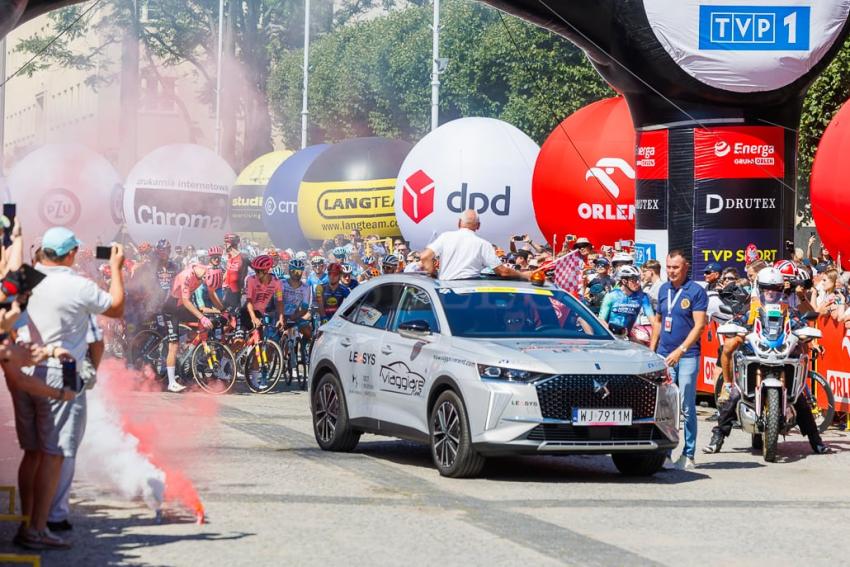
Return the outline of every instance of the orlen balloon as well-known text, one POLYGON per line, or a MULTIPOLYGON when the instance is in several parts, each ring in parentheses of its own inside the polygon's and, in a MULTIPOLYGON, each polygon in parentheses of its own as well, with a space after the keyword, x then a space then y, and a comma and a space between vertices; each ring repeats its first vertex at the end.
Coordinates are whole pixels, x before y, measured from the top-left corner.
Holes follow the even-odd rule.
POLYGON ((123 216, 111 206, 113 195, 120 192, 121 186, 119 175, 105 158, 86 147, 68 144, 52 144, 41 147, 26 156, 13 167, 8 180, 11 201, 18 203, 17 211, 27 240, 41 236, 46 229, 53 226, 64 226, 74 231, 87 247, 95 247, 99 241, 107 243, 116 236, 123 216))
POLYGON ((442 232, 456 229, 459 216, 465 209, 477 210, 481 220, 480 236, 506 248, 513 234, 528 234, 534 241, 543 242, 543 236, 537 227, 530 198, 533 168, 539 149, 532 139, 512 125, 496 119, 475 117, 455 120, 444 124, 427 135, 413 148, 401 167, 395 190, 395 209, 402 233, 414 248, 422 249, 442 232))
POLYGON ((208 148, 191 144, 175 144, 158 148, 150 153, 134 166, 128 176, 124 198, 124 210, 128 232, 134 241, 155 241, 164 237, 176 245, 191 244, 201 248, 220 241, 227 229, 229 193, 236 176, 228 163, 208 148))
POLYGON ((532 195, 537 222, 547 238, 557 234, 560 243, 567 234, 587 237, 596 245, 613 243, 623 239, 633 240, 635 232, 635 133, 625 99, 617 97, 595 102, 577 111, 562 122, 552 133, 542 146, 534 171, 532 195))
POLYGON ((850 153, 850 104, 845 103, 824 132, 815 155, 810 182, 810 194, 813 218, 820 238, 829 251, 832 258, 841 258, 842 267, 846 270, 850 269, 850 219, 846 212, 850 207, 850 199, 846 187, 846 167, 847 157, 850 153))

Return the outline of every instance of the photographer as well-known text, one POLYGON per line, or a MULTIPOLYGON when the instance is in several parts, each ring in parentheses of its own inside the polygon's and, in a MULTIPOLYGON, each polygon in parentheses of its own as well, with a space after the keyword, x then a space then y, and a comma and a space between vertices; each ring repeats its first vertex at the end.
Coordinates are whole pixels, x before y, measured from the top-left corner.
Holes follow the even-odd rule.
POLYGON ((88 349, 87 339, 93 314, 116 318, 121 317, 124 309, 123 250, 120 245, 113 246, 110 261, 112 276, 108 293, 98 288, 94 282, 79 275, 72 269, 81 243, 69 229, 54 226, 45 233, 42 241, 43 261, 37 268, 47 277, 34 289, 28 304, 28 328, 31 339, 45 344, 49 357, 33 366, 23 368, 23 373, 44 383, 50 390, 49 398, 35 395, 19 388, 12 389, 18 438, 24 454, 19 471, 19 485, 22 513, 31 519, 28 527, 21 526, 15 538, 17 544, 30 549, 66 549, 71 546, 67 541, 53 534, 47 526, 48 515, 56 490, 64 458, 75 456, 85 424, 85 397, 68 391, 66 384, 79 391, 81 385, 75 364, 81 365, 88 349))

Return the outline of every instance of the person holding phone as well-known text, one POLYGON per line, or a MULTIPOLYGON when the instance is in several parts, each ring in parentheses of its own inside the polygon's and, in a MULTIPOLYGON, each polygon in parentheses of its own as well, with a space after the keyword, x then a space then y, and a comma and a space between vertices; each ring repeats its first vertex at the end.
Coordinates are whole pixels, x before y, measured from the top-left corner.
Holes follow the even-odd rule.
POLYGON ((54 390, 50 398, 34 395, 16 388, 12 390, 18 439, 24 454, 20 467, 19 476, 22 513, 30 517, 29 525, 20 527, 15 539, 20 546, 32 549, 68 549, 71 543, 51 532, 47 525, 48 515, 56 490, 64 458, 76 455, 85 425, 85 412, 78 409, 85 401, 82 391, 71 401, 63 385, 62 362, 72 360, 82 362, 89 347, 87 340, 92 316, 101 315, 111 318, 120 318, 124 313, 123 250, 121 245, 113 245, 110 263, 112 274, 109 291, 102 290, 91 280, 76 273, 73 268, 81 243, 72 231, 63 227, 53 227, 45 232, 42 241, 43 260, 36 268, 47 276, 34 290, 28 303, 29 329, 32 339, 46 345, 48 358, 34 366, 23 369, 24 374, 37 378, 54 390))

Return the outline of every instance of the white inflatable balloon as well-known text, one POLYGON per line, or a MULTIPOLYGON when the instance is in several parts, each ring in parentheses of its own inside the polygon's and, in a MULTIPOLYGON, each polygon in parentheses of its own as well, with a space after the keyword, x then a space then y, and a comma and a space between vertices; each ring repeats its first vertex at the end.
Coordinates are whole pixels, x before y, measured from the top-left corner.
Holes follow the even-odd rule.
POLYGON ((428 134, 410 151, 399 172, 395 195, 395 208, 400 230, 414 249, 422 249, 442 232, 456 229, 459 215, 467 208, 479 211, 481 221, 480 236, 500 246, 507 247, 513 234, 526 234, 537 242, 545 241, 535 219, 531 196, 532 175, 539 149, 532 139, 511 124, 491 118, 462 118, 445 124, 428 134))
POLYGON ((20 220, 28 244, 36 242, 47 229, 54 226, 63 226, 72 230, 87 248, 93 248, 99 241, 105 244, 116 236, 122 220, 121 207, 115 205, 116 196, 120 197, 122 188, 119 175, 112 165, 102 156, 87 147, 69 144, 50 144, 37 149, 26 156, 13 167, 8 179, 8 185, 11 202, 17 203, 17 215, 20 220))
POLYGON ((190 144, 177 144, 157 148, 134 166, 128 176, 124 198, 124 211, 128 232, 135 242, 147 241, 152 243, 162 238, 168 239, 174 245, 194 245, 202 248, 220 242, 228 228, 229 197, 236 175, 228 163, 206 147, 190 144))

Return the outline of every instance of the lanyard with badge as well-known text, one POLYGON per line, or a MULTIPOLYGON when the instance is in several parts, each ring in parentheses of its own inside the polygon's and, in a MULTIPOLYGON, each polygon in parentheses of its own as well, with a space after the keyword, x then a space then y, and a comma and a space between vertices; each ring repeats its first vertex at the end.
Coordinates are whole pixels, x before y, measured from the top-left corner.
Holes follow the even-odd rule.
MULTIPOLYGON (((671 290, 669 287, 667 291, 668 309, 668 314, 664 320, 664 331, 669 333, 672 332, 672 325, 673 321, 672 312, 684 289, 683 285, 671 299, 671 290)), ((690 304, 686 298, 682 303, 682 308, 685 309, 690 304), (686 306, 685 302, 688 302, 686 306)))

